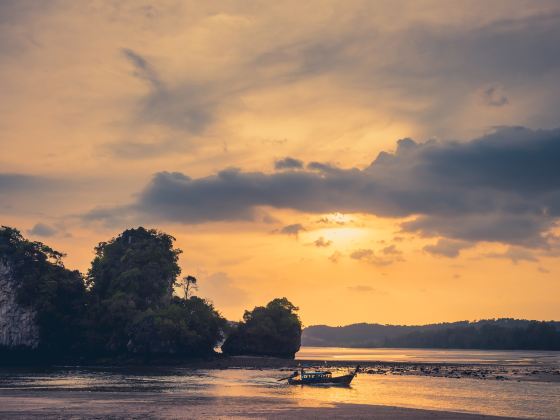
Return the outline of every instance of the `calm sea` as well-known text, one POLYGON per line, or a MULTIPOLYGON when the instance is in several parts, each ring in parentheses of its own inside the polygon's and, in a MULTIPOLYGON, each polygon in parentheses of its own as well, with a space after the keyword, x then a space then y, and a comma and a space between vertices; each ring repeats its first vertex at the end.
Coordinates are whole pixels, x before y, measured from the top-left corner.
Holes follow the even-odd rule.
MULTIPOLYGON (((286 371, 272 370, 229 369, 223 370, 190 369, 179 367, 143 368, 139 369, 104 367, 89 368, 62 367, 50 369, 0 369, 0 396, 21 395, 27 392, 48 398, 68 392, 93 394, 136 395, 141 399, 143 395, 179 395, 187 401, 228 399, 245 404, 252 399, 260 404, 264 401, 302 406, 318 406, 336 403, 351 403, 385 405, 530 418, 553 419, 560 418, 560 382, 506 381, 438 377, 359 374, 349 388, 329 387, 306 387, 290 386, 276 379, 286 375, 286 371)), ((544 352, 489 352, 386 349, 364 350, 349 349, 303 348, 298 355, 299 359, 414 361, 505 363, 525 364, 530 363, 558 365, 560 353, 544 352)))
POLYGON ((501 364, 540 365, 547 364, 560 366, 560 351, 514 351, 492 350, 464 350, 426 349, 378 348, 372 349, 325 347, 303 347, 296 355, 296 359, 303 360, 317 360, 334 361, 338 360, 363 361, 437 363, 452 363, 501 364))

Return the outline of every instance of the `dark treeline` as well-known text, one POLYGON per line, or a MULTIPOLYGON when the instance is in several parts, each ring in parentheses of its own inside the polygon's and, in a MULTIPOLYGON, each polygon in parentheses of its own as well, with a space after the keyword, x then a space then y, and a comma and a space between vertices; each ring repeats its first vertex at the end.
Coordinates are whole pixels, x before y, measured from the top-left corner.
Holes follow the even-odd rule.
MULTIPOLYGON (((67 269, 63 263, 64 255, 41 243, 26 240, 17 229, 2 227, 0 231, 0 262, 9 268, 18 305, 32 309, 40 333, 37 345, 30 347, 0 346, 0 355, 5 361, 15 357, 22 361, 134 361, 138 362, 159 361, 171 358, 215 357, 215 347, 225 340, 223 350, 225 354, 247 354, 270 355, 293 358, 300 346, 301 326, 296 307, 285 298, 274 300, 264 307, 245 312, 244 321, 236 324, 228 323, 208 300, 188 294, 177 296, 174 291, 182 286, 192 286, 194 279, 191 275, 181 279, 178 258, 181 251, 173 247, 174 238, 162 232, 140 228, 127 230, 109 241, 100 243, 95 249, 95 257, 86 275, 67 269)), ((9 291, 1 291, 5 296, 9 291)))
POLYGON ((443 348, 465 349, 560 350, 560 323, 539 321, 520 320, 505 318, 506 319, 484 320, 475 322, 463 321, 452 323, 433 324, 421 326, 410 326, 367 324, 355 324, 342 327, 310 326, 303 331, 302 344, 313 346, 331 346, 372 348, 377 347, 443 348))
POLYGON ((522 349, 541 350, 560 350, 560 332, 552 323, 532 321, 523 326, 510 327, 491 322, 485 322, 479 325, 470 325, 446 328, 441 330, 423 331, 417 331, 401 336, 385 340, 385 347, 443 348, 482 349, 503 349, 518 350, 522 349))

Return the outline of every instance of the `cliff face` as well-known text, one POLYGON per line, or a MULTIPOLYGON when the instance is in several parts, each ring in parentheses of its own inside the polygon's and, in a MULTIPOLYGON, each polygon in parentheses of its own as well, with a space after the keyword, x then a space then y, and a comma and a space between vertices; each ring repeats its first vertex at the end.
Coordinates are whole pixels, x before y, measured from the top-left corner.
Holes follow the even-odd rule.
POLYGON ((15 285, 13 274, 8 263, 4 261, 0 258, 0 346, 4 346, 10 348, 21 346, 32 348, 36 348, 39 343, 39 329, 35 321, 35 312, 31 309, 23 307, 17 303, 15 285))

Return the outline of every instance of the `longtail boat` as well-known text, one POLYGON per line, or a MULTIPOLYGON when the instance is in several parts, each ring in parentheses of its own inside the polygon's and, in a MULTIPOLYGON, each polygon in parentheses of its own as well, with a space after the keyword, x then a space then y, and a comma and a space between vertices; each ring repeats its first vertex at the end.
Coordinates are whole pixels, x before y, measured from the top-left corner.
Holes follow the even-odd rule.
POLYGON ((354 371, 348 374, 340 376, 334 376, 333 378, 331 371, 306 371, 302 368, 300 372, 294 372, 290 377, 279 379, 282 380, 288 380, 288 384, 293 385, 312 385, 316 384, 333 385, 339 385, 348 386, 359 371, 359 365, 354 371))

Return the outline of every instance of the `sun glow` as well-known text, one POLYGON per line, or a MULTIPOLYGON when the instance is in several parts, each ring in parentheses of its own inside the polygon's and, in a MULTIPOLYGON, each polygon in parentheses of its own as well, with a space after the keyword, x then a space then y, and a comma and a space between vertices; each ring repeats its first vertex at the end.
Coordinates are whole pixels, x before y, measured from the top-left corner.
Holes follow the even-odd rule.
POLYGON ((337 212, 324 215, 320 220, 322 222, 332 224, 344 225, 350 223, 354 221, 351 217, 342 213, 337 212))
POLYGON ((355 245, 366 239, 369 235, 368 229, 356 227, 332 227, 317 230, 313 232, 316 236, 322 237, 328 241, 332 241, 336 246, 343 247, 355 245))

